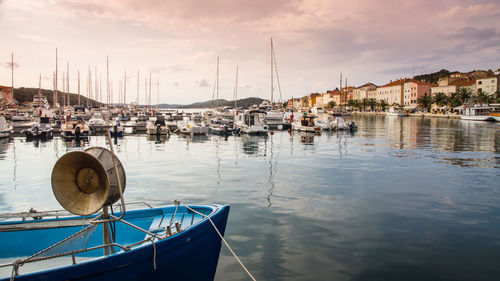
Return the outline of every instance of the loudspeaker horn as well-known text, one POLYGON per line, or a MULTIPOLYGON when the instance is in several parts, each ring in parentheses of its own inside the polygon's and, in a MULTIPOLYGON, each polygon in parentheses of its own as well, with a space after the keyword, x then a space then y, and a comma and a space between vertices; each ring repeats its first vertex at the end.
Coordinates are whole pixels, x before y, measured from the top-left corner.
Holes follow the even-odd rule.
MULTIPOLYGON (((99 160, 104 168, 107 174, 109 182, 109 194, 106 202, 105 203, 106 205, 110 205, 115 203, 120 199, 120 195, 117 176, 115 172, 113 160, 113 156, 110 150, 102 147, 92 147, 85 150, 86 153, 90 154, 99 160)), ((120 183, 122 190, 122 194, 124 193, 126 184, 126 177, 124 168, 120 160, 116 156, 114 157, 118 172, 118 176, 120 179, 120 183)))
POLYGON ((110 189, 108 175, 105 168, 97 158, 86 152, 78 151, 74 151, 66 154, 59 158, 53 169, 51 179, 53 192, 57 200, 61 206, 72 214, 85 216, 93 214, 99 210, 107 202, 110 189))

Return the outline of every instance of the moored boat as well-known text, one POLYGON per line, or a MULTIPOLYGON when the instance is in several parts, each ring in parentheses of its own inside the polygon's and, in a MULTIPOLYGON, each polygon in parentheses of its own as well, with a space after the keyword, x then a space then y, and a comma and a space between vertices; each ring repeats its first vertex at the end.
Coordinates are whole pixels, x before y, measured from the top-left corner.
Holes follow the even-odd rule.
POLYGON ((269 127, 264 122, 264 112, 257 110, 249 110, 241 114, 235 116, 235 129, 241 133, 250 134, 260 135, 260 134, 264 135, 268 135, 269 127))
POLYGON ((316 116, 304 114, 300 119, 293 122, 292 125, 292 129, 297 131, 310 132, 321 132, 321 127, 320 127, 315 124, 315 120, 316 116))
POLYGON ((471 106, 464 106, 464 107, 460 109, 460 117, 462 120, 481 121, 487 121, 494 120, 494 118, 489 114, 492 108, 488 106, 478 105, 475 105, 471 106))
POLYGON ((65 139, 84 139, 89 137, 90 135, 90 130, 83 119, 84 118, 78 117, 69 117, 71 118, 65 120, 61 125, 61 136, 65 139))
POLYGON ((5 138, 10 137, 11 133, 12 129, 13 131, 13 126, 9 123, 6 120, 4 116, 0 116, 0 138, 5 138))
POLYGON ((29 128, 22 131, 28 139, 49 139, 53 137, 53 129, 50 123, 50 119, 47 117, 41 117, 39 123, 35 123, 29 128))

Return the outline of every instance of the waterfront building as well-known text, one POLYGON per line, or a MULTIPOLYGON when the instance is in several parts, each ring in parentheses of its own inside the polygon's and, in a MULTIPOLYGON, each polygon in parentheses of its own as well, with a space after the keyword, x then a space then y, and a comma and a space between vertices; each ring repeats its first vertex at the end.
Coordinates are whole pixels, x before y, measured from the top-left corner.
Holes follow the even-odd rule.
POLYGON ((352 99, 355 100, 361 100, 365 98, 368 98, 368 91, 372 90, 376 90, 377 86, 375 84, 371 83, 367 83, 365 84, 360 86, 353 89, 352 92, 352 99))
POLYGON ((486 93, 490 95, 494 94, 495 93, 500 90, 500 86, 498 82, 499 78, 500 75, 493 75, 495 76, 486 77, 488 78, 477 79, 475 84, 476 88, 477 91, 481 90, 486 93))
POLYGON ((396 104, 402 105, 403 103, 404 83, 409 79, 398 79, 400 80, 392 81, 392 80, 387 84, 383 86, 377 88, 377 92, 376 97, 377 95, 377 101, 385 100, 389 105, 396 104))
POLYGON ((287 108, 289 109, 293 109, 291 108, 295 109, 299 108, 301 105, 301 99, 299 98, 291 98, 293 99, 289 99, 287 103, 287 108))
POLYGON ((423 96, 431 95, 430 84, 414 79, 409 79, 403 85, 403 102, 402 106, 409 108, 415 108, 418 106, 417 99, 423 96))
POLYGON ((14 101, 12 91, 12 87, 4 86, 0 86, 0 101, 2 101, 8 104, 13 103, 14 101))
POLYGON ((308 95, 308 100, 307 107, 311 108, 316 106, 317 100, 318 97, 322 95, 318 93, 312 93, 308 95))

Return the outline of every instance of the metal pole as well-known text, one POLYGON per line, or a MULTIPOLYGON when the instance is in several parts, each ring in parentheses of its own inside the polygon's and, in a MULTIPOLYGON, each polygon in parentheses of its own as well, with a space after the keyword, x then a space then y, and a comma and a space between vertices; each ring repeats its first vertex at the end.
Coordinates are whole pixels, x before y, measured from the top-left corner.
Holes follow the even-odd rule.
POLYGON ((11 74, 12 82, 12 87, 11 91, 12 95, 12 100, 14 100, 14 58, 13 53, 11 53, 11 57, 12 63, 11 61, 11 66, 12 76, 11 74))

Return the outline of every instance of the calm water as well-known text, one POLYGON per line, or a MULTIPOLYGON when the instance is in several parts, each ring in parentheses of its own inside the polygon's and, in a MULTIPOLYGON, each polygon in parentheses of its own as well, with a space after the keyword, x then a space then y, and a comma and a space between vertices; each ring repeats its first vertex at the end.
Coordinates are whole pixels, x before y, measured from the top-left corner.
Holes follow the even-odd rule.
MULTIPOLYGON (((224 203, 232 205, 225 237, 258 280, 499 280, 500 269, 500 124, 439 119, 358 117, 359 130, 356 134, 326 133, 308 139, 297 133, 278 132, 268 137, 228 137, 186 138, 174 135, 168 140, 148 140, 146 136, 128 136, 118 141, 116 150, 127 171, 126 200, 131 201, 146 201, 155 205, 170 204, 172 199, 180 199, 187 203, 224 203)), ((58 138, 44 143, 27 142, 22 138, 0 142, 0 212, 25 211, 32 207, 38 210, 60 209, 51 192, 50 175, 55 161, 66 152, 97 145, 105 147, 105 138, 95 136, 87 143, 67 143, 58 138)), ((249 280, 227 250, 223 248, 215 280, 249 280)))

